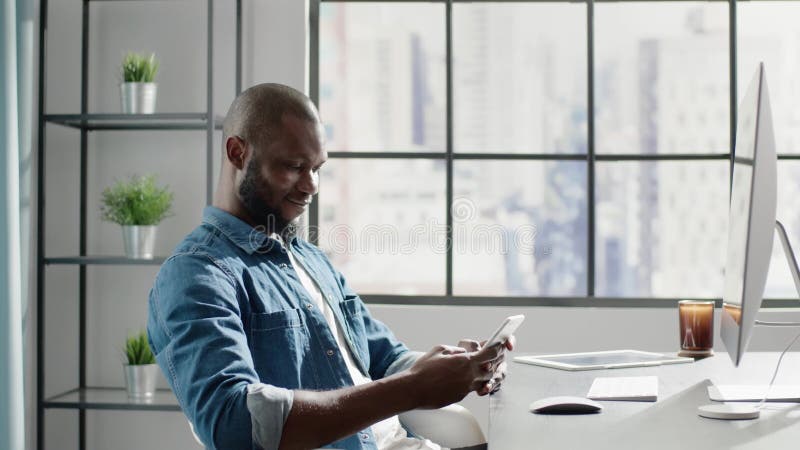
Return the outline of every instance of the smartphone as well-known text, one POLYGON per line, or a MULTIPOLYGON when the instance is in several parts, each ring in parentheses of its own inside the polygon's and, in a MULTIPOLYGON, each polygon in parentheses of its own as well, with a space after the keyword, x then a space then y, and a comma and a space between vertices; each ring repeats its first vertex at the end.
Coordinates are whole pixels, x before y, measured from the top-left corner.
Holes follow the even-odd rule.
POLYGON ((484 347, 488 347, 499 344, 505 343, 508 339, 525 319, 525 315, 515 315, 506 318, 487 341, 484 347))

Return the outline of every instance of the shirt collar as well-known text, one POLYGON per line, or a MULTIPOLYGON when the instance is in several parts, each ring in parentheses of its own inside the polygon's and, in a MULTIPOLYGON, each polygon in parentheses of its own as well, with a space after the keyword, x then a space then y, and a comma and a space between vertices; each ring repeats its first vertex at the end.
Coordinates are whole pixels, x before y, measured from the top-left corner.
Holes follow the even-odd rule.
MULTIPOLYGON (((203 211, 203 222, 216 228, 235 244, 248 254, 252 254, 258 251, 265 251, 277 250, 282 247, 281 243, 267 236, 264 231, 253 227, 237 217, 225 211, 213 206, 206 206, 203 211)), ((296 237, 292 237, 291 243, 295 243, 296 237)))

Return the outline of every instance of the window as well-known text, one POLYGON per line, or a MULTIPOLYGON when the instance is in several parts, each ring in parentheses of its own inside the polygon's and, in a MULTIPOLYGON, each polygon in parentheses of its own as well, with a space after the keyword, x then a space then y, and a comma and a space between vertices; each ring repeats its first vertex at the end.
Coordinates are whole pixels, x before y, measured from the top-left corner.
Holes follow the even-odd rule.
MULTIPOLYGON (((765 60, 772 99, 779 155, 778 216, 795 238, 800 236, 800 114, 800 64, 799 3, 762 1, 737 4, 734 18, 728 2, 664 1, 594 2, 357 1, 312 1, 312 36, 318 36, 318 52, 312 50, 312 78, 327 136, 331 162, 323 169, 319 199, 312 210, 311 225, 318 227, 317 241, 356 289, 369 300, 411 303, 512 304, 621 304, 656 304, 652 299, 721 298, 726 241, 732 114, 759 60, 765 60)), ((775 298, 796 295, 780 246, 776 246, 766 294, 775 298)))

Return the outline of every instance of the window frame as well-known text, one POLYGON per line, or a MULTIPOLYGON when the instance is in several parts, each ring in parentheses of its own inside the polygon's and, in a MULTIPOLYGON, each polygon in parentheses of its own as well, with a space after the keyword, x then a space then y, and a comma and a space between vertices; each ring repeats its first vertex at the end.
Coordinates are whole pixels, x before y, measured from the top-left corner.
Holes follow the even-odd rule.
MULTIPOLYGON (((653 297, 607 297, 595 295, 595 219, 596 162, 619 161, 710 161, 726 159, 733 169, 732 153, 652 154, 597 154, 595 150, 594 53, 594 3, 622 3, 615 0, 581 0, 586 4, 587 76, 587 152, 583 154, 533 153, 455 153, 453 146, 453 3, 576 3, 572 0, 324 0, 309 0, 309 96, 315 104, 319 105, 319 40, 320 7, 322 3, 431 3, 445 5, 446 73, 446 146, 444 152, 356 152, 336 151, 328 153, 329 158, 344 159, 434 159, 446 161, 446 208, 447 242, 453 241, 453 165, 456 160, 583 161, 587 162, 587 295, 578 297, 522 296, 469 296, 453 295, 453 248, 449 245, 446 255, 445 295, 433 296, 366 294, 361 296, 365 302, 375 304, 444 306, 509 306, 674 308, 677 301, 685 299, 714 300, 717 308, 722 306, 721 298, 691 297, 675 298, 653 297)), ((730 146, 735 144, 737 116, 737 0, 705 0, 728 4, 729 50, 729 116, 730 146)), ((798 299, 786 298, 764 298, 762 308, 785 308, 798 299)), ((318 196, 310 205, 308 221, 311 229, 319 227, 319 201, 318 196)), ((626 0, 625 3, 650 2, 688 2, 697 0, 626 0)), ((778 160, 800 160, 800 154, 778 154, 778 160)), ((318 244, 316 236, 310 236, 311 243, 318 244)))

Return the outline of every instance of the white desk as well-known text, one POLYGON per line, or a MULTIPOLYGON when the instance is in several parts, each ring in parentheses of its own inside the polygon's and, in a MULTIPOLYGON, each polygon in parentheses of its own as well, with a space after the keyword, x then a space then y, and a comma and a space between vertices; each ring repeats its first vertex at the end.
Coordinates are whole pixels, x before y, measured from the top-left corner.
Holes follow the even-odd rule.
MULTIPOLYGON (((800 404, 768 403, 758 419, 743 421, 724 421, 701 418, 695 413, 698 406, 710 403, 706 387, 711 384, 767 384, 774 370, 779 353, 747 353, 740 368, 734 368, 727 354, 721 353, 696 363, 643 368, 570 372, 510 362, 508 377, 501 390, 490 399, 489 446, 490 450, 554 449, 800 449, 800 404), (594 378, 600 376, 640 376, 654 375, 659 377, 659 402, 601 402, 605 408, 600 414, 563 416, 531 414, 527 409, 532 401, 549 396, 564 395, 585 396, 594 378)), ((800 353, 790 353, 784 359, 775 384, 800 384, 800 353)))

